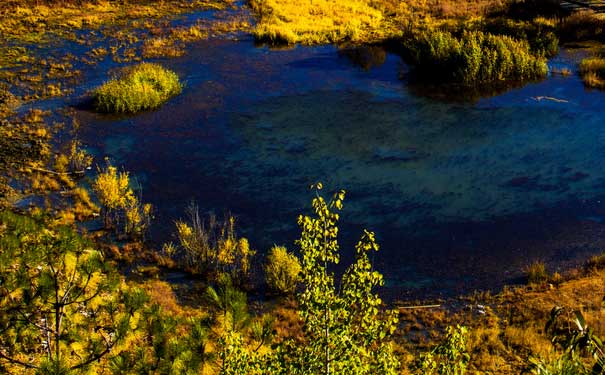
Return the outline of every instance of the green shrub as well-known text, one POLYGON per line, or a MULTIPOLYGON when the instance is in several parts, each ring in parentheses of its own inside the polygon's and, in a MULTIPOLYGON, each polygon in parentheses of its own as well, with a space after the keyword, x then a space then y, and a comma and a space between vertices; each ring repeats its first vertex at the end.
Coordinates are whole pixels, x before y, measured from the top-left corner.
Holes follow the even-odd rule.
POLYGON ((605 89, 605 58, 597 57, 587 58, 582 60, 580 64, 580 74, 586 86, 594 88, 605 89))
POLYGON ((455 37, 451 33, 442 31, 425 31, 409 41, 406 47, 410 61, 421 75, 428 76, 439 80, 473 86, 485 83, 504 81, 522 81, 543 78, 547 73, 546 58, 532 54, 527 41, 519 41, 507 36, 498 36, 478 31, 464 32, 460 38, 455 37))
POLYGON ((286 294, 294 292, 295 290, 301 269, 300 263, 298 259, 294 254, 287 252, 287 248, 280 246, 273 246, 267 258, 267 263, 265 267, 266 281, 269 287, 275 291, 281 293, 286 294))
POLYGON ((112 79, 95 90, 93 99, 95 107, 98 111, 112 113, 133 113, 145 110, 157 108, 171 97, 181 93, 182 86, 176 73, 168 70, 157 64, 147 63, 142 63, 126 70, 120 77, 112 79))

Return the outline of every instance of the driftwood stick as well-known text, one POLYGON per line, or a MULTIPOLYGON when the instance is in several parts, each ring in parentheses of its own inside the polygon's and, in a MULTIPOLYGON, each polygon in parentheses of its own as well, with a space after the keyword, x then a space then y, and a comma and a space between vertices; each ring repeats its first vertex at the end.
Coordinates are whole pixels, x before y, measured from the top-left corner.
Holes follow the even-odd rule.
POLYGON ((419 309, 430 308, 434 308, 441 307, 441 304, 435 304, 431 305, 425 305, 407 306, 403 306, 399 307, 400 310, 405 309, 419 309))
POLYGON ((45 173, 62 176, 69 175, 78 175, 83 174, 86 172, 84 170, 80 171, 68 172, 57 172, 55 171, 42 168, 34 167, 29 167, 32 171, 36 171, 38 172, 45 173))

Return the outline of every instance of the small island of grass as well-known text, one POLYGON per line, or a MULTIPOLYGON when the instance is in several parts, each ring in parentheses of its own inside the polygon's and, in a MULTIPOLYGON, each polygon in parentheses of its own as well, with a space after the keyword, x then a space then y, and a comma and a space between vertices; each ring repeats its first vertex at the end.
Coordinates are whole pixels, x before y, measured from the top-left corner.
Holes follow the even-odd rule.
POLYGON ((135 113, 140 111, 158 108, 160 106, 170 98, 180 93, 182 89, 182 85, 177 74, 157 64, 149 63, 143 63, 126 69, 123 75, 117 78, 112 79, 96 89, 93 96, 94 106, 97 111, 109 113, 135 113))

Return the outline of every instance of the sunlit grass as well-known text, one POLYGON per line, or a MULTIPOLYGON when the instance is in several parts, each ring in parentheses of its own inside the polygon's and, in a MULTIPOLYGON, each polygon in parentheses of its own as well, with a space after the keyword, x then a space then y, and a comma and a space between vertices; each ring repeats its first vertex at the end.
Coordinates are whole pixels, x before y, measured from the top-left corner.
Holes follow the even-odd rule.
POLYGON ((171 97, 181 93, 182 86, 176 73, 168 70, 157 64, 143 63, 134 67, 127 69, 122 77, 112 79, 94 91, 94 104, 96 109, 101 112, 118 113, 133 113, 144 110, 157 108, 171 97))
POLYGON ((290 44, 298 43, 309 44, 337 43, 346 41, 359 42, 375 41, 383 39, 396 32, 382 12, 370 2, 365 0, 344 0, 338 1, 324 0, 251 0, 251 6, 261 18, 253 33, 258 40, 275 43, 290 44))

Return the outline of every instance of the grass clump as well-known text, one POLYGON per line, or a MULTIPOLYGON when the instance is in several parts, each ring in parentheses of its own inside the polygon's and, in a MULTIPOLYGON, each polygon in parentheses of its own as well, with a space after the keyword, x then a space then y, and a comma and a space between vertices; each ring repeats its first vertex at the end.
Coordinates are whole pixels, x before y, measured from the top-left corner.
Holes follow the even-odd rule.
POLYGON ((420 33, 410 41, 406 42, 407 55, 411 63, 421 75, 443 81, 471 86, 500 81, 521 81, 537 79, 546 76, 548 70, 545 58, 531 53, 529 45, 526 41, 516 40, 508 36, 494 35, 480 31, 464 32, 459 38, 449 32, 432 30, 420 33))
POLYGON ((595 272, 599 270, 605 269, 605 253, 600 254, 592 256, 587 262, 586 266, 586 270, 595 272))
POLYGON ((380 40, 385 38, 393 31, 382 11, 371 2, 364 0, 342 0, 338 1, 328 0, 251 0, 250 4, 259 17, 259 21, 253 33, 257 40, 278 44, 292 44, 299 43, 307 45, 344 42, 348 41, 357 42, 367 42, 380 40))
POLYGON ((605 58, 601 57, 593 57, 591 58, 587 58, 582 60, 580 64, 580 74, 583 80, 585 85, 592 88, 605 89, 605 58))
POLYGON ((526 270, 526 275, 528 284, 540 284, 548 280, 548 274, 546 270, 545 264, 542 262, 536 261, 527 266, 526 270))
POLYGON ((111 113, 133 113, 145 110, 157 108, 170 98, 180 93, 182 89, 182 85, 176 73, 166 69, 157 64, 147 63, 142 63, 131 68, 127 69, 121 77, 112 79, 95 90, 94 95, 94 103, 95 107, 98 111, 111 113))

